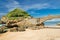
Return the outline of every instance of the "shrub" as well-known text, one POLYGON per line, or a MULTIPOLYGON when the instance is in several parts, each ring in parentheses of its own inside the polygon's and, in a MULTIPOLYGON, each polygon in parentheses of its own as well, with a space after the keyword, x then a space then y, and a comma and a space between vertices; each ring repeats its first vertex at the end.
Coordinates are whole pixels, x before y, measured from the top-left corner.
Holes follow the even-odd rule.
POLYGON ((7 14, 6 17, 8 17, 10 19, 14 20, 19 18, 20 17, 26 18, 31 17, 28 13, 21 9, 15 8, 17 9, 15 9, 7 14))

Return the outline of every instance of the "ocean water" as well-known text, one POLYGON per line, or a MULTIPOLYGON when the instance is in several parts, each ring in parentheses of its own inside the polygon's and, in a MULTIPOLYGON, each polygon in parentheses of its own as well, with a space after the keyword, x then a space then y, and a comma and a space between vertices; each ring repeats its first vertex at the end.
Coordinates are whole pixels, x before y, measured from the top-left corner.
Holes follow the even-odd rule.
POLYGON ((60 23, 60 21, 52 21, 48 22, 44 22, 45 26, 50 27, 54 26, 52 27, 57 26, 58 23, 60 23))

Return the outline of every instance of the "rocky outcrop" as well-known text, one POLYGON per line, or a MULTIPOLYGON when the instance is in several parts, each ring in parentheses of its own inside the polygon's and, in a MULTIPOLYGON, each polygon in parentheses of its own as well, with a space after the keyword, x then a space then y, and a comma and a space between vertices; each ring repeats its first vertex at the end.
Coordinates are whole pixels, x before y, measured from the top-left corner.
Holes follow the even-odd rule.
MULTIPOLYGON (((44 21, 43 20, 47 21, 45 20, 56 18, 60 16, 49 16, 47 17, 37 19, 39 18, 26 18, 22 20, 9 20, 4 22, 6 22, 6 26, 9 27, 19 27, 24 26, 22 27, 28 28, 36 26, 39 26, 40 28, 44 28, 44 22, 43 24, 44 21)), ((2 21, 8 18, 3 17, 3 20, 2 21)))
MULTIPOLYGON (((29 28, 27 29, 37 30, 43 28, 44 28, 44 23, 41 23, 40 25, 39 20, 33 18, 31 19, 25 19, 21 21, 19 21, 19 22, 15 20, 11 20, 7 21, 6 26, 9 30, 10 29, 11 32, 21 31, 25 31, 25 29, 29 28)), ((2 31, 4 30, 3 28, 2 31)))
POLYGON ((0 33, 8 32, 7 31, 7 30, 5 26, 1 27, 0 28, 0 33))
POLYGON ((58 23, 57 26, 60 26, 60 23, 58 23))
POLYGON ((1 19, 1 23, 4 24, 6 24, 7 20, 8 21, 7 17, 3 16, 1 19))
POLYGON ((11 23, 10 24, 10 20, 7 24, 8 29, 9 28, 18 27, 18 31, 19 30, 25 29, 24 30, 27 28, 31 28, 30 29, 34 28, 35 29, 39 29, 44 28, 44 23, 42 23, 40 24, 38 20, 33 18, 31 19, 26 19, 22 21, 14 23, 15 22, 11 23), (38 22, 37 23, 37 21, 38 21, 38 22))
POLYGON ((12 27, 14 28, 10 28, 10 32, 17 32, 18 30, 18 28, 16 27, 12 27))

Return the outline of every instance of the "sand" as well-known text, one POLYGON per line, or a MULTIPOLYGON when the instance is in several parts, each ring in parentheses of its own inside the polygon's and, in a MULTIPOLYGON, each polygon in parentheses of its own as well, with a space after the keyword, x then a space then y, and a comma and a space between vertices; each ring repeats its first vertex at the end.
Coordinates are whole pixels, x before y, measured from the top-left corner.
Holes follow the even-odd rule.
POLYGON ((4 34, 0 36, 0 40, 60 40, 60 29, 56 29, 48 28, 43 28, 45 29, 35 30, 30 30, 28 29, 24 32, 10 32, 4 33, 4 34))

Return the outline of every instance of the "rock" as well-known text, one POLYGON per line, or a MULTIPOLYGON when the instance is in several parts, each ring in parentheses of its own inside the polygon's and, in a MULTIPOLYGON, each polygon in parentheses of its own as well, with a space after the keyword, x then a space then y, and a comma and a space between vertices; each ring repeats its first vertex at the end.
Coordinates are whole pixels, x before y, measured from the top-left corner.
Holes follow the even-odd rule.
POLYGON ((10 28, 10 32, 17 32, 18 30, 18 28, 16 27, 12 27, 14 28, 10 28))
POLYGON ((41 23, 40 25, 39 20, 37 23, 37 19, 31 18, 33 19, 25 19, 22 21, 18 22, 8 21, 7 24, 8 29, 9 28, 18 27, 18 29, 19 31, 24 30, 28 28, 33 29, 39 29, 44 28, 44 23, 41 23))
POLYGON ((18 26, 18 31, 25 31, 25 27, 24 26, 20 26, 19 28, 18 26))
POLYGON ((7 32, 7 31, 6 27, 0 27, 0 33, 2 33, 7 32))
POLYGON ((44 23, 41 23, 39 27, 41 29, 45 27, 44 23))
POLYGON ((26 28, 31 27, 34 25, 34 23, 33 25, 30 21, 26 20, 24 20, 22 21, 17 23, 17 24, 20 28, 21 26, 26 28))
POLYGON ((57 26, 60 26, 60 23, 58 23, 57 26))
POLYGON ((6 23, 6 27, 10 28, 17 27, 19 26, 13 23, 17 23, 17 21, 15 20, 11 20, 6 23), (15 25, 10 25, 13 24, 15 25))
POLYGON ((6 24, 6 23, 8 20, 8 18, 4 16, 1 18, 1 20, 2 24, 6 24))

